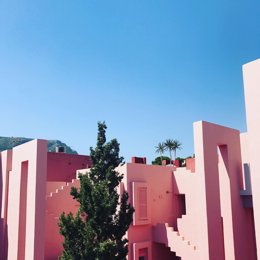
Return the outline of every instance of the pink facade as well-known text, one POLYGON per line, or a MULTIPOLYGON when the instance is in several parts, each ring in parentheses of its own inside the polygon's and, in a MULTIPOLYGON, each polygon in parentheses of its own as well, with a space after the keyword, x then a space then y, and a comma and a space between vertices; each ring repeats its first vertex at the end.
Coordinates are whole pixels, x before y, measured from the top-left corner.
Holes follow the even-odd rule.
MULTIPOLYGON (((135 208, 134 221, 127 233, 129 244, 128 260, 253 260, 260 259, 260 181, 260 163, 258 150, 260 145, 260 59, 243 66, 248 131, 241 134, 238 130, 202 121, 194 123, 195 158, 188 159, 185 167, 148 165, 145 158, 133 158, 132 162, 117 169, 125 175, 120 188, 121 193, 125 188, 129 193, 131 202, 135 208)), ((61 212, 77 212, 78 204, 70 195, 71 186, 78 186, 77 173, 86 173, 91 164, 90 158, 86 156, 47 152, 47 141, 35 140, 1 153, 0 162, 0 208, 1 212, 0 235, 0 260, 57 260, 62 250, 62 241, 57 224, 61 212)))
POLYGON ((9 151, 5 151, 1 153, 0 169, 1 171, 1 184, 0 189, 1 193, 1 243, 0 260, 30 260, 57 259, 57 255, 60 253, 62 240, 58 232, 57 219, 61 212, 66 210, 68 206, 71 212, 75 212, 75 201, 69 196, 69 192, 71 184, 68 181, 76 178, 76 170, 83 167, 90 166, 91 162, 88 156, 76 155, 72 155, 61 153, 47 153, 47 141, 41 140, 35 140, 16 147, 9 151), (66 196, 60 197, 57 201, 58 189, 64 187, 62 192, 67 191, 66 196), (59 213, 55 212, 52 208, 59 209, 59 213), (50 201, 50 197, 55 204, 55 207, 50 201))

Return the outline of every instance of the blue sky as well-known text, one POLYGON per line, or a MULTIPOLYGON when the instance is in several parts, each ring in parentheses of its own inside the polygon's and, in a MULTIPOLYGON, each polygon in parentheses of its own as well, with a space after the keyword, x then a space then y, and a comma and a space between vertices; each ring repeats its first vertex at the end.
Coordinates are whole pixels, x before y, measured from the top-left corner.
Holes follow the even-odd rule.
POLYGON ((177 139, 182 142, 183 148, 179 155, 184 156, 193 155, 193 137, 192 122, 200 120, 204 120, 233 127, 242 131, 246 131, 242 73, 242 64, 260 57, 260 0, 237 0, 187 1, 165 0, 158 1, 138 0, 127 1, 117 0, 89 1, 47 0, 43 1, 23 0, 0 0, 0 113, 1 119, 0 136, 21 136, 48 139, 59 139, 65 142, 80 153, 87 154, 90 146, 95 145, 98 120, 105 120, 108 126, 108 138, 116 137, 121 144, 121 152, 127 161, 133 156, 147 156, 150 162, 156 155, 153 148, 160 142, 168 138, 177 139))

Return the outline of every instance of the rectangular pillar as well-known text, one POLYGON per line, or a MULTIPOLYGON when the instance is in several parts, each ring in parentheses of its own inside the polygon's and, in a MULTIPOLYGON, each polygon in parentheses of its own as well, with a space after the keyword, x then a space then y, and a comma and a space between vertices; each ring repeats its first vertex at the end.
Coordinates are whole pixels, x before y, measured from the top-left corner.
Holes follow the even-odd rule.
POLYGON ((260 58, 243 66, 244 89, 245 95, 246 114, 247 120, 247 134, 249 157, 251 174, 252 190, 253 199, 254 215, 255 227, 256 238, 257 254, 260 259, 260 191, 259 187, 260 179, 260 156, 259 152, 260 146, 260 58))

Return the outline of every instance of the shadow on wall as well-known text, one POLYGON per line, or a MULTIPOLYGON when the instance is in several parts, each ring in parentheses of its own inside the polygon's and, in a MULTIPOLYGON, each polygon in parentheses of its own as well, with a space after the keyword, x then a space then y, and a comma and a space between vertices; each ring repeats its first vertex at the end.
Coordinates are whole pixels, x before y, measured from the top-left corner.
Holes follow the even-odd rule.
MULTIPOLYGON (((2 216, 2 201, 3 185, 3 180, 2 165, 2 157, 0 152, 0 216, 2 216)), ((0 236, 2 233, 2 224, 3 222, 1 218, 1 223, 0 230, 1 228, 0 233, 1 231, 0 236)))
POLYGON ((152 247, 153 249, 153 259, 173 260, 182 260, 178 257, 177 257, 175 252, 170 251, 170 248, 165 246, 166 245, 154 242, 152 247))
POLYGON ((3 229, 2 244, 3 242, 1 249, 1 254, 0 256, 3 258, 0 258, 0 260, 7 260, 7 252, 9 243, 8 240, 8 225, 6 225, 4 231, 3 229))
MULTIPOLYGON (((3 185, 3 180, 2 165, 2 161, 1 152, 0 155, 0 217, 2 216, 2 201, 3 185)), ((0 218, 0 243, 1 248, 0 253, 0 259, 2 260, 2 256, 3 252, 2 247, 3 249, 3 228, 4 222, 3 218, 0 218)))
MULTIPOLYGON (((7 224, 5 227, 4 220, 2 217, 0 219, 0 256, 0 260, 6 260, 7 258, 8 238, 7 240, 7 224)), ((2 215, 2 207, 3 189, 3 178, 1 154, 0 155, 0 216, 3 216, 2 215)), ((4 215, 4 212, 3 213, 4 215)))
POLYGON ((166 225, 164 224, 160 224, 162 223, 158 224, 157 226, 160 226, 159 233, 157 231, 153 232, 153 236, 155 237, 156 235, 157 239, 159 239, 161 241, 162 241, 168 245, 170 241, 169 242, 167 232, 166 225))
MULTIPOLYGON (((177 218, 181 218, 184 215, 186 215, 186 198, 185 194, 181 193, 180 193, 175 177, 173 173, 173 180, 172 178, 173 187, 173 191, 174 199, 176 206, 176 208, 177 218)), ((178 229, 177 228, 177 223, 178 222, 174 223, 174 228, 178 229)))
POLYGON ((7 235, 8 233, 8 228, 7 223, 6 225, 3 217, 2 219, 2 215, 6 214, 5 213, 1 211, 5 209, 2 209, 3 190, 3 180, 2 161, 2 157, 0 152, 0 217, 1 215, 0 222, 0 260, 7 260, 8 239, 7 235))

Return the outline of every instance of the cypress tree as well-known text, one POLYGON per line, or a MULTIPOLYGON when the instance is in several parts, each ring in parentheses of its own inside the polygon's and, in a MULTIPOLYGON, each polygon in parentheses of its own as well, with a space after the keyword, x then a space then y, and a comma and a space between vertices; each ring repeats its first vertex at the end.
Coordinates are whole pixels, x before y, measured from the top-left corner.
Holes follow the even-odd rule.
POLYGON ((97 145, 95 149, 90 148, 90 154, 93 165, 88 174, 80 176, 80 189, 73 187, 70 194, 80 203, 80 207, 75 217, 71 213, 67 215, 63 213, 60 217, 59 228, 60 226, 60 232, 64 237, 62 256, 58 259, 63 260, 125 260, 128 253, 127 240, 125 235, 132 221, 134 209, 128 202, 128 193, 124 191, 120 199, 118 192, 119 185, 123 177, 120 173, 116 171, 116 168, 123 163, 123 157, 119 157, 119 144, 116 139, 106 142, 106 124, 99 122, 98 127, 97 145))

